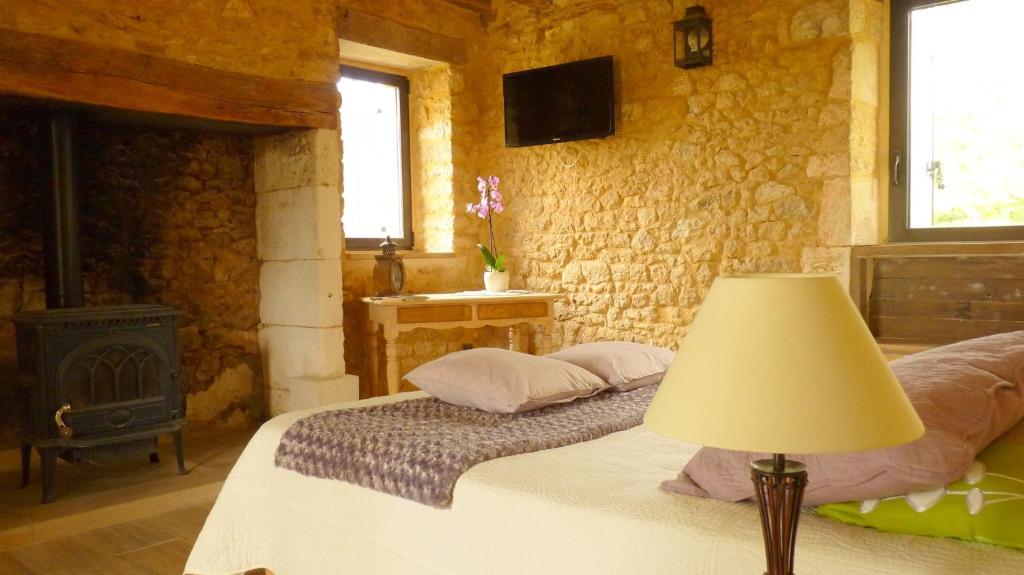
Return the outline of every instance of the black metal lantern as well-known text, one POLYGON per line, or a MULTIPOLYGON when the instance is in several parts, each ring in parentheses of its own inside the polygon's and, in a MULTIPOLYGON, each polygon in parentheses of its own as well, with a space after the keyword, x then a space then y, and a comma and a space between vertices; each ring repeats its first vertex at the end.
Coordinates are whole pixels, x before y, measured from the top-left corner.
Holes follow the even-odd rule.
POLYGON ((708 16, 704 8, 698 5, 687 8, 684 18, 674 23, 674 56, 676 66, 687 69, 710 65, 712 64, 712 20, 708 16))

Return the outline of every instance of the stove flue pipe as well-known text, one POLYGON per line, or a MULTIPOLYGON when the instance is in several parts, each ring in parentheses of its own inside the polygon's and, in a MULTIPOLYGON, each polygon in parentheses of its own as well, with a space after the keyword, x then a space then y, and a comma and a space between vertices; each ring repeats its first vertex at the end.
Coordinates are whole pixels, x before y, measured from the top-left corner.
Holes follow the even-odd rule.
POLYGON ((80 307, 84 306, 80 234, 80 219, 78 201, 78 171, 75 135, 75 119, 71 113, 57 111, 50 116, 52 186, 48 204, 48 215, 45 232, 46 302, 49 309, 80 307))

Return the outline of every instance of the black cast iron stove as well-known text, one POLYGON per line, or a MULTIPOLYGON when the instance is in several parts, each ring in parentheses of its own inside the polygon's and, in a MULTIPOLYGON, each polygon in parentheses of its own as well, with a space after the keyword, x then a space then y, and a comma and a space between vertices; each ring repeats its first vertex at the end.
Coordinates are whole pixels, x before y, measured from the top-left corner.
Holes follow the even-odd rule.
POLYGON ((77 197, 78 188, 73 116, 56 113, 51 119, 53 182, 45 244, 47 310, 16 314, 18 368, 17 397, 22 460, 22 488, 28 483, 32 447, 39 452, 42 463, 42 502, 53 501, 57 458, 102 460, 147 451, 151 462, 159 462, 156 440, 159 435, 172 434, 180 473, 185 474, 181 434, 186 409, 179 381, 179 352, 176 342, 178 310, 153 304, 84 308, 77 197))

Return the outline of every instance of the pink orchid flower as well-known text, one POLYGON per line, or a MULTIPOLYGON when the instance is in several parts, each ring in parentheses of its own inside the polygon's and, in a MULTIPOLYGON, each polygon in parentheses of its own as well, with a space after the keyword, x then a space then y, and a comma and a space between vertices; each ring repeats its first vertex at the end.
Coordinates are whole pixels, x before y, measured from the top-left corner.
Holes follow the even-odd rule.
POLYGON ((498 254, 494 244, 493 214, 501 214, 505 209, 502 196, 499 190, 500 178, 491 174, 487 179, 477 176, 477 189, 480 194, 480 200, 478 204, 470 203, 466 205, 467 214, 473 214, 482 219, 487 219, 491 251, 496 258, 498 254))

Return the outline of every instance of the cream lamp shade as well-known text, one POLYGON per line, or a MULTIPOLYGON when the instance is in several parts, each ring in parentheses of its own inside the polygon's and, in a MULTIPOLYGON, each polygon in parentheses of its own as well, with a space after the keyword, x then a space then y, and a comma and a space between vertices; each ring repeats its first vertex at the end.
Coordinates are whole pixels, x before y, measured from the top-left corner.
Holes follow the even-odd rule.
POLYGON ((700 445, 762 453, 817 453, 859 451, 905 444, 923 436, 924 426, 903 391, 855 306, 835 276, 799 274, 752 274, 716 278, 645 416, 645 423, 658 433, 700 445))

